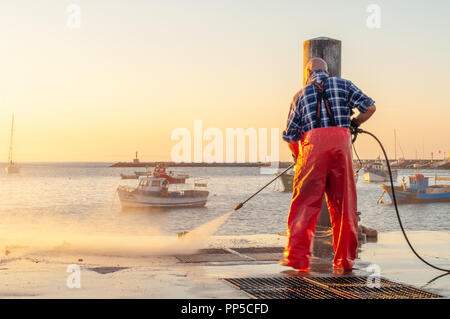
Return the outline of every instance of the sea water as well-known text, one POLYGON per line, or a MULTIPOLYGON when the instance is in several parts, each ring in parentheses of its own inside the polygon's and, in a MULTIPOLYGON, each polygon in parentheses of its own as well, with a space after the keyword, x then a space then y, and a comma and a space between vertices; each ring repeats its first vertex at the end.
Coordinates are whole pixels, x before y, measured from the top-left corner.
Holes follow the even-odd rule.
MULTIPOLYGON (((59 247, 78 249, 88 248, 100 252, 104 250, 119 254, 132 248, 143 254, 186 251, 200 248, 210 235, 239 235, 272 234, 285 231, 291 193, 282 191, 281 183, 277 181, 254 198, 238 211, 231 214, 230 210, 268 182, 273 176, 259 174, 259 168, 175 168, 174 170, 183 171, 194 177, 208 177, 208 189, 210 193, 206 206, 201 208, 156 210, 122 210, 116 191, 118 185, 135 185, 137 180, 120 180, 120 173, 131 174, 138 168, 111 168, 109 163, 23 163, 20 175, 8 175, 0 172, 0 245, 33 245, 40 248, 59 247), (182 239, 176 233, 195 230, 182 239)), ((357 184, 358 200, 358 209, 361 213, 362 224, 382 232, 397 231, 398 225, 393 206, 388 204, 376 204, 382 190, 379 183, 366 183, 361 175, 357 184)), ((406 231, 450 231, 450 202, 414 205, 400 205, 400 212, 406 231)), ((423 171, 424 176, 450 176, 450 171, 423 171)), ((409 170, 399 170, 398 180, 415 172, 409 170)), ((385 203, 390 203, 390 199, 385 194, 385 203)), ((432 178, 429 184, 435 184, 432 178)))

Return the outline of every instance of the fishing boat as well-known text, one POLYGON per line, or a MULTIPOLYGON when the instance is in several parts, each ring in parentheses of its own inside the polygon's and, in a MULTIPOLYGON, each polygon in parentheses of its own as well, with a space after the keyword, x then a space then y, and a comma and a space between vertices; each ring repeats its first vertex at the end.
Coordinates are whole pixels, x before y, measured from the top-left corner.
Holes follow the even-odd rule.
POLYGON ((140 177, 134 174, 132 174, 130 175, 121 173, 121 175, 120 173, 121 179, 137 179, 140 177))
POLYGON ((175 208, 200 207, 206 204, 209 193, 206 189, 207 184, 205 179, 198 179, 194 181, 193 187, 187 184, 183 184, 173 185, 175 189, 169 189, 170 184, 166 178, 145 176, 139 177, 139 179, 137 187, 119 186, 117 192, 123 208, 175 208))
POLYGON ((147 165, 145 168, 145 171, 135 171, 134 173, 136 177, 136 178, 142 176, 151 176, 152 172, 148 167, 147 165))
MULTIPOLYGON (((147 168, 144 172, 140 171, 136 171, 134 172, 136 177, 134 178, 137 178, 143 176, 150 176, 160 178, 166 178, 169 183, 174 184, 181 183, 185 183, 186 179, 190 177, 189 176, 188 174, 171 171, 167 171, 167 166, 165 166, 161 164, 157 164, 154 169, 153 172, 147 168)), ((124 179, 132 179, 131 175, 129 175, 121 174, 123 180, 124 179)))
POLYGON ((189 176, 188 174, 177 172, 171 171, 167 171, 167 167, 163 165, 159 165, 157 164, 153 172, 146 167, 146 171, 135 171, 134 174, 120 174, 122 179, 137 179, 143 176, 160 178, 164 178, 171 184, 180 184, 185 183, 189 176))
POLYGON ((160 165, 156 165, 156 166, 153 172, 152 176, 156 178, 165 178, 170 184, 185 183, 186 179, 190 177, 189 176, 188 174, 171 171, 167 171, 166 168, 168 167, 160 165))
POLYGON ((13 113, 12 119, 11 134, 10 139, 9 154, 8 161, 8 165, 5 169, 8 175, 9 174, 19 174, 20 172, 20 168, 17 164, 13 162, 12 156, 13 146, 13 142, 14 122, 14 115, 13 113))
MULTIPOLYGON (((429 177, 427 177, 418 173, 412 176, 408 176, 410 185, 408 188, 404 179, 401 186, 394 186, 396 200, 398 204, 418 203, 441 202, 446 202, 450 201, 450 185, 435 185, 429 186, 429 177)), ((392 201, 392 188, 387 185, 381 185, 382 189, 389 194, 392 201)))
MULTIPOLYGON (((293 187, 294 171, 295 170, 291 169, 288 171, 280 177, 283 187, 283 191, 286 192, 291 192, 293 191, 293 187)), ((277 172, 274 174, 277 176, 280 174, 277 172)))
MULTIPOLYGON (((384 163, 385 162, 379 161, 376 162, 363 168, 364 172, 363 176, 366 182, 382 182, 390 180, 389 176, 389 172, 387 168, 384 163)), ((397 179, 397 170, 393 168, 392 173, 392 177, 394 181, 397 179)))

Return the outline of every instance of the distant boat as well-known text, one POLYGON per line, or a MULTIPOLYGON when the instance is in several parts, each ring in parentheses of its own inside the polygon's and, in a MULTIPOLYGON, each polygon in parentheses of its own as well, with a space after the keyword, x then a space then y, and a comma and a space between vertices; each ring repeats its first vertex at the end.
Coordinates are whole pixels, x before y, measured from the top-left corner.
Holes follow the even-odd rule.
POLYGON ((139 177, 143 176, 159 178, 164 178, 171 184, 185 183, 186 179, 190 177, 188 174, 177 172, 171 171, 167 171, 167 166, 161 164, 157 164, 153 172, 146 167, 146 171, 135 171, 134 174, 136 175, 129 175, 121 174, 122 179, 136 179, 139 177))
POLYGON ((138 179, 139 177, 140 176, 133 174, 135 175, 129 175, 121 173, 121 175, 120 173, 121 179, 138 179))
POLYGON ((167 171, 165 166, 160 165, 156 165, 156 166, 153 172, 152 177, 159 178, 165 178, 170 184, 174 184, 185 183, 186 179, 188 179, 189 175, 184 173, 169 171, 167 171))
POLYGON ((437 162, 432 165, 432 168, 437 169, 450 169, 450 161, 448 160, 444 160, 437 162))
POLYGON ((143 176, 139 178, 138 186, 134 188, 123 186, 119 186, 117 190, 119 198, 124 209, 129 208, 175 208, 198 207, 204 206, 206 204, 209 193, 206 189, 206 182, 195 182, 193 189, 191 189, 185 184, 173 185, 177 187, 175 190, 169 190, 169 182, 164 178, 159 178, 143 176))
MULTIPOLYGON (((363 176, 366 182, 382 182, 387 181, 390 179, 388 170, 383 161, 378 161, 369 166, 367 166, 363 168, 364 172, 363 176)), ((397 181, 397 170, 393 169, 392 171, 391 169, 393 181, 397 181)))
MULTIPOLYGON (((398 204, 420 203, 439 202, 450 202, 450 185, 437 185, 429 186, 429 178, 421 174, 416 174, 413 176, 409 176, 410 187, 407 187, 405 181, 402 182, 402 186, 394 187, 396 198, 398 204)), ((392 200, 392 188, 387 185, 381 185, 382 189, 387 192, 392 200)))
POLYGON ((137 177, 144 176, 151 176, 152 174, 151 168, 150 170, 148 166, 146 166, 145 169, 145 171, 135 171, 134 173, 137 177))
POLYGON ((13 142, 14 122, 14 115, 13 113, 12 119, 11 134, 10 139, 9 154, 8 161, 8 165, 5 169, 8 175, 9 174, 19 174, 20 172, 20 168, 17 164, 13 162, 12 156, 13 146, 13 142))
MULTIPOLYGON (((293 187, 294 171, 295 170, 291 169, 290 170, 281 176, 280 179, 281 179, 284 190, 282 191, 287 192, 291 192, 293 191, 293 187)), ((280 174, 277 172, 274 174, 278 176, 280 174)))

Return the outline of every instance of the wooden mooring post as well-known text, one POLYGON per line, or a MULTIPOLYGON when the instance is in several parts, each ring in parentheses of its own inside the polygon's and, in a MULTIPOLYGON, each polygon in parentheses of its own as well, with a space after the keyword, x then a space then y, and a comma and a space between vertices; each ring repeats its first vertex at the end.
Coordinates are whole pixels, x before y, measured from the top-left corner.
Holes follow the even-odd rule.
MULTIPOLYGON (((307 80, 307 76, 305 68, 307 63, 311 58, 318 57, 324 59, 327 63, 330 76, 341 77, 341 42, 342 41, 326 37, 320 37, 304 41, 303 46, 303 68, 302 72, 303 76, 303 86, 305 86, 307 80)), ((321 213, 320 213, 317 225, 327 227, 331 227, 329 212, 324 197, 321 213)))

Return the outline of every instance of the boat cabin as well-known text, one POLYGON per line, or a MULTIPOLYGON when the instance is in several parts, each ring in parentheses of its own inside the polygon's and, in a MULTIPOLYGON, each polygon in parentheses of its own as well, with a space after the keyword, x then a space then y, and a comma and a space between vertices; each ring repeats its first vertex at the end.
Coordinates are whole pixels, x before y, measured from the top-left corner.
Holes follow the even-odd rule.
POLYGON ((409 176, 410 190, 413 192, 425 192, 428 187, 429 189, 429 178, 421 174, 417 174, 413 176, 409 176))
POLYGON ((144 176, 139 177, 139 183, 137 189, 139 189, 143 191, 159 191, 162 189, 167 189, 169 184, 167 180, 164 178, 156 178, 144 176))

